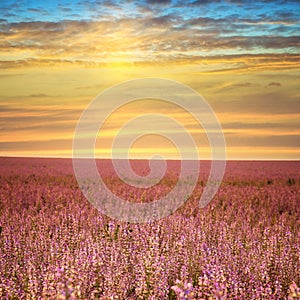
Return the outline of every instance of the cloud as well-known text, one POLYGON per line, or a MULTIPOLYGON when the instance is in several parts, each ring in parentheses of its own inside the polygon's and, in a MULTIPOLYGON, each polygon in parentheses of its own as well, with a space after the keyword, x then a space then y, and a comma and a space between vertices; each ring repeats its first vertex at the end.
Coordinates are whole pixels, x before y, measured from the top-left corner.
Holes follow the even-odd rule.
POLYGON ((144 24, 145 27, 157 27, 168 26, 168 27, 172 26, 174 21, 176 18, 175 16, 170 14, 171 15, 164 15, 162 16, 145 19, 144 24))
POLYGON ((246 82, 240 82, 242 83, 237 83, 232 86, 234 87, 248 87, 252 86, 252 83, 246 82))
POLYGON ((40 98, 43 97, 41 98, 50 97, 52 96, 45 94, 42 93, 38 94, 33 94, 29 95, 29 97, 34 98, 40 98))
POLYGON ((270 82, 268 85, 268 87, 281 87, 281 83, 277 82, 270 82))
POLYGON ((153 4, 154 5, 166 5, 171 4, 172 1, 170 0, 146 0, 147 3, 151 5, 153 4))
POLYGON ((225 87, 225 89, 231 88, 235 89, 233 88, 239 88, 252 87, 253 85, 252 83, 248 82, 238 82, 240 83, 235 83, 225 87))
MULTIPOLYGON (((221 52, 220 57, 225 56, 229 57, 228 52, 244 51, 248 52, 255 51, 264 51, 278 49, 283 52, 283 46, 288 49, 299 47, 300 40, 298 36, 249 36, 237 35, 221 36, 220 29, 225 26, 217 26, 225 21, 221 19, 199 18, 188 21, 183 27, 178 26, 186 21, 173 14, 169 14, 156 17, 149 16, 145 18, 138 17, 134 18, 122 18, 117 20, 103 21, 26 22, 13 23, 1 25, 0 36, 2 40, 0 51, 5 52, 7 57, 12 59, 2 60, 2 68, 6 68, 33 63, 37 60, 43 63, 79 63, 86 62, 87 64, 108 63, 113 60, 138 63, 150 61, 154 62, 190 60, 198 61, 196 53, 203 52, 202 57, 214 52, 221 52), (200 29, 196 28, 192 29, 190 27, 200 23, 200 29), (211 22, 215 23, 213 27, 204 27, 211 22)), ((290 59, 291 55, 286 55, 288 59, 284 59, 284 63, 290 59)))
POLYGON ((191 3, 193 5, 197 5, 204 6, 211 3, 219 3, 222 1, 220 0, 196 0, 191 3))
POLYGON ((72 12, 72 9, 69 7, 65 7, 58 5, 59 9, 64 12, 72 12))
MULTIPOLYGON (((35 106, 31 105, 23 106, 19 104, 7 103, 0 103, 0 129, 1 145, 6 146, 4 145, 13 145, 14 141, 16 146, 27 141, 29 146, 31 141, 37 140, 44 141, 51 140, 60 137, 71 140, 72 138, 77 121, 83 109, 81 108, 65 105, 62 107, 58 105, 45 105, 35 106)), ((31 149, 34 149, 33 144, 31 149)))
POLYGON ((45 13, 46 11, 40 8, 28 8, 28 12, 37 13, 45 13))
MULTIPOLYGON (((25 73, 15 73, 11 74, 0 74, 0 78, 5 78, 14 77, 23 76, 27 74, 25 73)), ((0 63, 1 65, 1 61, 0 63)))
POLYGON ((257 121, 251 120, 253 121, 235 122, 225 122, 222 126, 223 130, 228 131, 240 130, 241 131, 245 130, 245 129, 249 131, 250 130, 259 131, 257 130, 272 132, 275 136, 275 134, 290 133, 295 131, 299 131, 299 125, 295 120, 293 121, 285 121, 283 122, 279 117, 273 121, 263 122, 261 120, 257 121))
POLYGON ((10 151, 14 152, 15 151, 31 151, 34 155, 35 151, 39 151, 41 150, 44 151, 59 150, 70 149, 71 151, 72 144, 72 140, 70 139, 58 139, 52 138, 50 139, 45 141, 37 140, 26 141, 12 142, 0 142, 0 144, 1 152, 10 151))
POLYGON ((300 148, 300 135, 298 134, 283 135, 261 134, 260 135, 258 130, 256 135, 254 131, 250 134, 227 134, 226 137, 227 145, 232 146, 238 146, 265 147, 270 148, 274 147, 285 148, 300 148))
POLYGON ((277 114, 293 114, 300 111, 300 101, 297 101, 297 99, 293 99, 292 94, 288 94, 277 91, 272 92, 264 93, 260 91, 255 92, 255 90, 246 94, 241 97, 235 94, 234 95, 227 93, 225 102, 223 97, 223 99, 214 104, 218 112, 231 112, 250 113, 258 115, 277 114))
MULTIPOLYGON (((185 13, 185 4, 169 1, 148 0, 153 4, 170 4, 171 8, 151 7, 145 11, 146 6, 145 2, 130 2, 123 3, 115 1, 82 1, 71 7, 67 2, 57 6, 57 10, 67 12, 67 16, 79 14, 78 20, 60 20, 44 21, 40 20, 0 23, 0 37, 2 41, 0 47, 0 52, 5 53, 2 65, 6 68, 15 66, 10 62, 22 63, 26 64, 38 59, 43 64, 47 61, 56 63, 88 62, 92 64, 105 63, 112 61, 131 62, 137 63, 146 62, 161 62, 197 60, 197 56, 225 56, 233 54, 286 53, 296 53, 300 43, 300 36, 296 34, 295 23, 298 17, 292 13, 280 14, 253 14, 253 18, 247 14, 229 13, 221 12, 217 18, 208 13, 201 13, 189 14, 185 13), (80 11, 81 7, 85 7, 86 18, 80 17, 80 11), (101 8, 101 15, 94 8, 101 8), (278 26, 284 27, 282 31, 277 30, 278 26), (95 18, 91 17, 90 13, 94 13, 95 18), (126 12, 130 6, 130 13, 126 12)), ((45 11, 49 12, 50 6, 42 7, 28 7, 27 9, 37 12, 45 11)), ((208 1, 199 1, 199 5, 206 5, 208 1)), ((211 1, 212 5, 218 6, 217 1, 211 1)))
POLYGON ((115 62, 121 61, 123 66, 134 66, 138 67, 156 65, 172 65, 197 64, 203 67, 199 74, 225 73, 250 72, 268 70, 290 70, 299 68, 298 63, 300 59, 300 55, 294 54, 273 54, 249 55, 245 54, 237 55, 223 55, 203 56, 183 54, 184 53, 169 55, 166 53, 155 53, 151 55, 143 51, 140 57, 135 56, 133 57, 128 53, 118 53, 121 55, 116 60, 111 56, 100 53, 94 53, 95 49, 93 51, 80 59, 72 59, 72 55, 78 54, 78 52, 72 53, 65 52, 61 54, 62 58, 30 58, 19 60, 0 61, 0 69, 6 70, 9 69, 16 69, 26 67, 73 66, 93 68, 109 67, 114 66, 115 62), (63 56, 68 56, 69 59, 64 59, 63 56))

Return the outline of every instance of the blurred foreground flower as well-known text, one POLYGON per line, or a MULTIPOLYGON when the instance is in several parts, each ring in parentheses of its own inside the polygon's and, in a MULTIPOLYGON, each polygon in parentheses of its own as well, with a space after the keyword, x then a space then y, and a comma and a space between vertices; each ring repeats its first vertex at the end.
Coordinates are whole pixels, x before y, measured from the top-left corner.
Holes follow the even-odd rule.
POLYGON ((289 291, 288 300, 300 299, 300 289, 294 281, 289 287, 289 291))
POLYGON ((177 299, 184 300, 188 299, 191 300, 196 299, 195 296, 195 294, 193 286, 191 283, 183 282, 179 280, 176 280, 176 285, 172 286, 171 289, 174 290, 177 296, 177 299))

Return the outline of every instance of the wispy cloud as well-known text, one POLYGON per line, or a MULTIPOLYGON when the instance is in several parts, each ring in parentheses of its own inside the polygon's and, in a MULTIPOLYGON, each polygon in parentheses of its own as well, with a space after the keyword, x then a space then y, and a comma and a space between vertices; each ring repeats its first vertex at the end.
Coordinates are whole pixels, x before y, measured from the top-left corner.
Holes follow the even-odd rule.
POLYGON ((281 83, 277 82, 270 82, 268 85, 268 87, 281 87, 281 83))

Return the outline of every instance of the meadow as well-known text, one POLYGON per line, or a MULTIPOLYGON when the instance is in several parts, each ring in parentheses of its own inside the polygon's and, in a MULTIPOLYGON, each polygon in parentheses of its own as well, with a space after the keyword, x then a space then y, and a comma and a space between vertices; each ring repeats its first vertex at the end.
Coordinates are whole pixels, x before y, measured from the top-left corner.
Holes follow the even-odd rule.
MULTIPOLYGON (((228 161, 223 182, 214 199, 202 210, 196 205, 206 183, 210 162, 204 162, 196 189, 185 204, 172 215, 157 222, 138 224, 117 221, 103 215, 85 199, 76 181, 70 159, 4 158, 0 159, 0 299, 300 299, 300 162, 228 161)), ((132 195, 132 201, 150 201, 170 191, 176 182, 178 167, 176 162, 169 162, 169 172, 163 180, 153 188, 136 190, 121 183, 111 171, 110 161, 99 161, 99 168, 108 186, 121 196, 132 195)), ((144 162, 135 161, 134 168, 140 172, 148 171, 144 162)))

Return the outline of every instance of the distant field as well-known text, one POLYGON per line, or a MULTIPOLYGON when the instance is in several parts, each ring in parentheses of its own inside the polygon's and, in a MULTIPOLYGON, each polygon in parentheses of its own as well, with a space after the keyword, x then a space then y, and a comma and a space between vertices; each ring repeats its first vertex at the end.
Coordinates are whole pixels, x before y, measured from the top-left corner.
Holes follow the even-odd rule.
MULTIPOLYGON (((98 212, 84 197, 76 181, 70 159, 17 158, 0 158, 0 299, 300 299, 300 241, 300 162, 228 161, 222 187, 208 206, 203 209, 198 209, 197 204, 206 182, 210 166, 209 162, 201 162, 201 170, 197 187, 184 206, 172 215, 157 222, 142 224, 133 224, 114 221, 98 212)), ((149 202, 164 196, 174 187, 180 167, 178 161, 169 161, 166 177, 154 187, 145 189, 128 187, 118 179, 109 160, 99 160, 99 170, 107 185, 114 193, 131 201, 149 202)), ((140 174, 148 174, 147 161, 133 161, 133 167, 140 174)))

